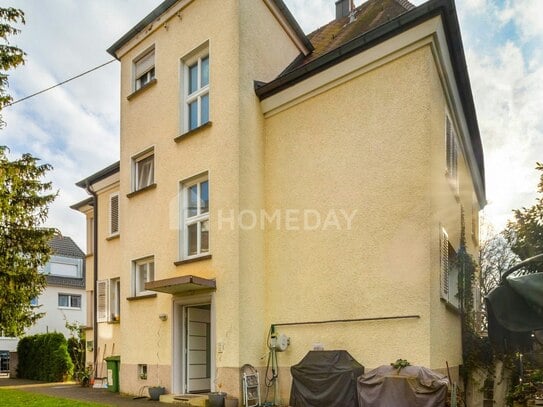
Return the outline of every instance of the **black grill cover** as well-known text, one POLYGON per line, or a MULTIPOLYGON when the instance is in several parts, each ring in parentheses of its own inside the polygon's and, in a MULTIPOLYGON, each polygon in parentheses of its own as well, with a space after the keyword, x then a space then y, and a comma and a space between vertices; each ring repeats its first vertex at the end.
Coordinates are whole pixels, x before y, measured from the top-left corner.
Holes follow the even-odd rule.
POLYGON ((364 367, 360 364, 345 350, 335 351, 310 351, 298 364, 291 367, 292 381, 290 400, 290 407, 358 407, 358 401, 356 385, 357 378, 364 373, 364 367))

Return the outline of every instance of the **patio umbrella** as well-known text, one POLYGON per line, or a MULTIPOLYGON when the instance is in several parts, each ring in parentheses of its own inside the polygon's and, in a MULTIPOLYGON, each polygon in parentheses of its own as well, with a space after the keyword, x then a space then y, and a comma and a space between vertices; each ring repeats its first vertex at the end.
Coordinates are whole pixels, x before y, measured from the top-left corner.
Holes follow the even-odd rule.
POLYGON ((485 299, 488 317, 488 332, 490 340, 503 350, 529 350, 531 346, 531 335, 534 331, 543 330, 543 273, 529 274, 511 278, 512 273, 531 263, 543 261, 543 254, 525 260, 510 269, 503 275, 500 285, 490 292, 485 299))

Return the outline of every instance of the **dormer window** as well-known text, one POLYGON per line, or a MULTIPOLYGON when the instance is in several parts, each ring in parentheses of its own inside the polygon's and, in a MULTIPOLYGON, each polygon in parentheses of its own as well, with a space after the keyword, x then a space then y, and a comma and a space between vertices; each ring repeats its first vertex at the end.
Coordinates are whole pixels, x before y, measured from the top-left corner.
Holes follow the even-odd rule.
POLYGON ((134 77, 135 79, 134 90, 138 90, 142 88, 151 82, 155 77, 155 52, 153 48, 142 56, 135 60, 134 65, 134 77))

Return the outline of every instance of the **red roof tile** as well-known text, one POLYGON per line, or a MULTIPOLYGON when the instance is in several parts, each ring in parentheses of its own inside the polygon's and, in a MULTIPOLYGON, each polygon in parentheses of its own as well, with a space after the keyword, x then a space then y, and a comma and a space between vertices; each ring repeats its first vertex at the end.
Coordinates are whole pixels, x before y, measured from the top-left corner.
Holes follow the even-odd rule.
POLYGON ((297 60, 288 67, 281 75, 283 75, 308 63, 358 37, 363 34, 385 23, 416 7, 406 0, 369 0, 354 9, 350 16, 334 20, 322 27, 307 35, 314 47, 314 51, 306 57, 297 60))

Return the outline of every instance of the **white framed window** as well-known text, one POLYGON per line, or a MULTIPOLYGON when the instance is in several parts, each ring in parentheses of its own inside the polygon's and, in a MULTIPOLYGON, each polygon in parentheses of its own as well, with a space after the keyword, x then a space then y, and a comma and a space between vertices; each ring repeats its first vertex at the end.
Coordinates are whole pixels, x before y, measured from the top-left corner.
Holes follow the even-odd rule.
POLYGON ((152 148, 132 158, 132 175, 133 173, 132 186, 134 192, 154 184, 154 149, 152 148))
POLYGON ((112 279, 106 279, 97 281, 97 322, 105 322, 120 321, 120 278, 114 278, 112 279))
POLYGON ((154 48, 147 51, 141 56, 134 60, 134 91, 138 90, 150 83, 155 77, 155 52, 154 48))
POLYGON ((207 45, 205 45, 182 60, 183 66, 183 120, 184 124, 183 129, 186 132, 194 129, 210 121, 210 103, 209 99, 210 87, 210 64, 209 51, 207 45))
POLYGON ((209 254, 209 183, 207 174, 187 181, 182 184, 182 208, 181 212, 182 224, 181 251, 181 255, 185 259, 209 254))
POLYGON ((60 308, 64 308, 81 309, 81 295, 69 294, 63 294, 59 293, 58 296, 58 305, 60 308))
POLYGON ((458 269, 455 263, 456 256, 456 252, 450 242, 446 230, 440 225, 440 289, 441 299, 458 308, 460 305, 458 295, 458 269))
POLYGON ((446 116, 446 171, 447 177, 456 195, 458 195, 459 190, 458 173, 458 152, 457 137, 452 122, 448 116, 446 116))
POLYGON ((152 294, 151 292, 145 290, 145 283, 150 281, 154 281, 154 257, 148 257, 148 258, 137 260, 133 262, 133 269, 132 292, 133 296, 139 296, 143 295, 152 294))
POLYGON ((120 278, 114 278, 109 281, 109 321, 120 321, 120 278))
POLYGON ((117 192, 110 195, 109 206, 109 232, 110 236, 119 235, 119 193, 117 192))

